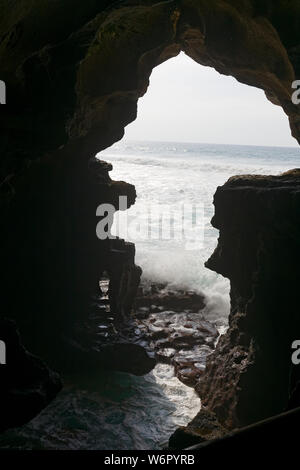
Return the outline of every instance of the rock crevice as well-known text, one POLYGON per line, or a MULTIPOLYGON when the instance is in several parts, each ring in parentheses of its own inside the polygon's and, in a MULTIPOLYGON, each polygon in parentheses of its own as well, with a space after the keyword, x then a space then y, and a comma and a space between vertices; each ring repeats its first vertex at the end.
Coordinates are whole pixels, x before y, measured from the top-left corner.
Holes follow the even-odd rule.
POLYGON ((206 370, 196 388, 205 406, 215 413, 222 424, 231 429, 244 426, 280 413, 289 408, 289 401, 293 388, 299 377, 299 372, 291 360, 291 346, 299 331, 298 270, 300 255, 299 237, 300 233, 300 170, 294 170, 279 176, 240 176, 231 178, 226 184, 218 189, 215 196, 215 215, 212 221, 213 225, 221 231, 217 249, 205 265, 211 269, 229 278, 231 282, 231 309, 228 331, 220 340, 216 349, 208 358, 206 370))

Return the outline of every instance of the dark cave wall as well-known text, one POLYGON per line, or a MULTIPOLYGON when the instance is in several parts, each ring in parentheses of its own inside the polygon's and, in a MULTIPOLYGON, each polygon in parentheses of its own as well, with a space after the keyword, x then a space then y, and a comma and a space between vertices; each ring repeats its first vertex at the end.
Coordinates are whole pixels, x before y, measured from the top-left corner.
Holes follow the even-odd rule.
POLYGON ((170 447, 181 448, 225 436, 230 431, 250 425, 299 406, 300 400, 300 368, 292 363, 292 344, 299 336, 300 327, 299 304, 300 220, 300 169, 277 176, 253 176, 249 175, 232 177, 222 186, 217 189, 214 199, 215 211, 211 224, 220 231, 217 248, 206 264, 208 268, 230 279, 231 289, 231 310, 228 330, 220 339, 214 352, 208 356, 205 372, 200 378, 195 388, 201 398, 202 409, 187 427, 178 429, 170 439, 170 447))
POLYGON ((85 138, 88 151, 85 158, 108 146, 122 137, 124 127, 136 117, 136 101, 147 89, 149 77, 154 66, 183 50, 201 64, 215 67, 221 73, 233 75, 242 82, 263 88, 271 99, 279 103, 290 117, 292 130, 299 139, 299 109, 291 104, 291 82, 299 77, 299 2, 215 1, 202 0, 164 1, 127 1, 111 2, 90 0, 86 2, 37 0, 23 1, 1 0, 0 47, 0 61, 1 79, 7 81, 8 105, 1 110, 0 121, 5 139, 2 143, 2 176, 22 171, 31 160, 39 158, 65 144, 71 139, 85 138))
POLYGON ((212 221, 213 225, 221 231, 217 248, 206 264, 207 267, 229 278, 231 282, 231 312, 228 332, 221 339, 216 350, 209 358, 205 375, 199 383, 197 389, 206 407, 215 412, 221 422, 230 428, 240 427, 269 417, 288 409, 289 402, 300 373, 297 367, 292 365, 292 342, 299 337, 300 325, 298 290, 299 278, 298 274, 300 255, 300 170, 289 172, 278 177, 233 177, 222 187, 218 188, 215 197, 215 215, 212 221))
MULTIPOLYGON (((221 73, 234 76, 241 82, 264 89, 268 98, 281 106, 289 117, 294 137, 300 141, 300 109, 291 102, 291 82, 299 77, 299 2, 186 0, 178 1, 99 1, 1 0, 0 37, 0 77, 7 85, 7 105, 0 107, 1 142, 0 185, 0 207, 3 226, 1 241, 1 281, 2 289, 1 316, 16 319, 25 347, 57 365, 61 357, 62 337, 71 331, 76 321, 84 318, 91 291, 95 289, 98 277, 111 263, 109 245, 96 239, 96 207, 103 202, 116 203, 119 195, 127 194, 131 204, 135 199, 135 189, 129 184, 110 181, 107 167, 88 163, 95 154, 122 138, 125 126, 136 118, 138 98, 146 92, 152 68, 183 50, 200 64, 213 67, 221 73)), ((123 293, 126 310, 130 310, 131 297, 123 293)), ((247 341, 258 333, 256 323, 247 341)), ((115 297, 115 303, 121 311, 120 299, 115 297)), ((244 285, 250 282, 250 267, 244 285)), ((275 248, 267 259, 270 264, 275 248)), ((121 292, 117 280, 115 292, 121 292)), ((209 404, 215 410, 214 397, 209 404)), ((240 197, 236 190, 232 197, 240 197)), ((246 249, 239 254, 247 256, 246 249)))

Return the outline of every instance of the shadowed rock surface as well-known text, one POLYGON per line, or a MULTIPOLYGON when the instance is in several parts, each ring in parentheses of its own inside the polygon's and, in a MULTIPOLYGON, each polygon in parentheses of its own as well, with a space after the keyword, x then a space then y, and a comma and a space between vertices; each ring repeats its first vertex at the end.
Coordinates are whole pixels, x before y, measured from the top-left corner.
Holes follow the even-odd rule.
POLYGON ((207 442, 216 439, 221 438, 229 432, 219 424, 214 413, 209 411, 202 407, 201 412, 191 421, 187 427, 178 428, 169 439, 169 449, 184 449, 194 445, 207 442))
MULTIPOLYGON (((299 386, 299 368, 291 363, 291 346, 298 334, 300 327, 298 290, 300 253, 300 170, 293 170, 278 176, 255 176, 249 175, 232 177, 224 186, 218 188, 214 198, 215 214, 212 220, 212 225, 221 231, 217 249, 205 265, 211 269, 229 278, 231 282, 231 309, 228 332, 220 338, 215 351, 207 357, 206 368, 195 387, 206 409, 200 412, 195 421, 201 430, 202 416, 205 423, 207 410, 212 412, 226 430, 242 427, 267 418, 299 405, 299 393, 294 393, 299 386)), ((190 434, 190 446, 194 443, 195 426, 193 422, 184 430, 185 436, 190 434)))
POLYGON ((0 433, 11 427, 20 426, 24 424, 34 417, 53 400, 62 387, 62 384, 58 374, 50 370, 41 360, 27 352, 20 342, 19 335, 13 322, 8 320, 0 319, 1 337, 6 346, 6 361, 9 366, 1 364, 0 369, 0 414, 1 418, 0 425, 0 433))

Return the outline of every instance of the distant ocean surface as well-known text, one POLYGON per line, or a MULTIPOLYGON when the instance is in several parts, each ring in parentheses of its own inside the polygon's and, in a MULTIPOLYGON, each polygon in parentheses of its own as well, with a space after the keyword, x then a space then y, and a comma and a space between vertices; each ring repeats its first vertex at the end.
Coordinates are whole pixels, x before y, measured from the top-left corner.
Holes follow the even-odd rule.
MULTIPOLYGON (((210 220, 213 214, 213 196, 218 186, 223 184, 230 176, 240 174, 277 174, 300 166, 300 152, 298 148, 282 148, 151 142, 126 142, 125 140, 98 154, 99 158, 112 163, 114 168, 110 176, 116 180, 123 180, 136 186, 137 196, 136 204, 128 212, 136 216, 141 225, 146 223, 144 209, 149 202, 158 206, 165 204, 175 206, 184 202, 204 205, 204 242, 201 248, 191 251, 185 250, 183 242, 174 243, 164 240, 143 240, 133 236, 131 240, 136 243, 136 261, 142 268, 146 279, 166 282, 179 287, 184 286, 204 293, 207 297, 206 318, 215 322, 220 328, 225 327, 229 310, 229 281, 203 267, 204 263, 212 253, 217 243, 218 231, 211 227, 210 220)), ((41 449, 160 449, 167 445, 168 439, 178 426, 185 426, 200 410, 200 401, 193 389, 184 385, 175 377, 171 366, 160 364, 150 373, 143 377, 136 377, 122 373, 99 374, 91 383, 79 385, 70 380, 64 390, 42 413, 26 426, 0 435, 0 448, 41 449)), ((151 229, 157 232, 154 220, 151 229)))
MULTIPOLYGON (((147 240, 119 231, 120 235, 136 244, 136 262, 142 267, 144 278, 156 281, 164 281, 177 286, 191 288, 204 293, 207 297, 206 315, 208 320, 216 321, 221 326, 225 323, 229 312, 229 281, 205 268, 204 263, 213 252, 217 244, 218 231, 211 226, 210 221, 214 213, 213 197, 217 187, 224 184, 230 176, 241 174, 271 174, 276 175, 293 168, 300 167, 300 148, 267 147, 166 142, 129 142, 124 139, 106 150, 98 154, 98 158, 112 163, 114 168, 110 174, 113 180, 122 180, 135 185, 137 193, 136 203, 128 212, 136 217, 142 226, 148 223, 145 209, 149 204, 162 205, 179 206, 183 203, 197 205, 202 204, 204 208, 204 239, 203 246, 196 250, 186 250, 184 241, 175 243, 171 241, 155 239, 147 240)), ((157 232, 157 221, 153 220, 151 229, 153 233, 157 232)))

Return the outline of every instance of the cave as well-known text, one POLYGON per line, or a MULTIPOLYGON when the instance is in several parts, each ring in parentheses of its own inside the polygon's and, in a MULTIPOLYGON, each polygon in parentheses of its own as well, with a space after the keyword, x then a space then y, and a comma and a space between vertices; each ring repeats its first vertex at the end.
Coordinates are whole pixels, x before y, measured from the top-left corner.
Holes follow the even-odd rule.
MULTIPOLYGON (((271 102, 280 106, 288 116, 292 134, 300 144, 300 107, 292 101, 293 85, 299 76, 299 7, 297 2, 243 0, 203 1, 187 0, 177 1, 127 0, 115 2, 89 0, 84 3, 65 1, 63 6, 58 2, 34 0, 29 7, 21 0, 12 8, 11 0, 2 0, 3 20, 0 26, 0 79, 6 84, 6 104, 1 107, 1 204, 2 217, 1 274, 2 295, 0 325, 0 338, 7 346, 7 364, 1 368, 1 431, 27 423, 52 401, 62 387, 60 374, 104 367, 141 375, 153 368, 153 361, 140 346, 120 343, 106 345, 100 357, 85 344, 78 344, 76 330, 83 322, 101 275, 109 276, 110 301, 120 316, 128 316, 138 292, 141 270, 135 263, 135 245, 120 239, 108 243, 95 237, 98 204, 112 204, 118 209, 119 196, 126 196, 130 206, 135 203, 136 193, 134 185, 109 178, 110 165, 94 157, 123 138, 125 127, 137 118, 137 100, 146 93, 153 68, 183 51, 196 62, 236 78, 239 82, 262 89, 271 102)), ((292 423, 297 417, 299 402, 299 371, 291 362, 291 346, 299 329, 298 268, 300 259, 299 240, 299 169, 293 169, 279 176, 233 176, 214 194, 215 214, 211 224, 220 231, 218 246, 206 264, 208 268, 228 278, 231 284, 231 310, 228 330, 218 343, 196 388, 203 401, 203 409, 187 428, 179 429, 171 444, 178 449, 202 443, 240 429, 250 436, 245 427, 286 412, 283 422, 292 423)), ((277 419, 274 424, 264 424, 274 430, 273 437, 278 436, 277 419)))

